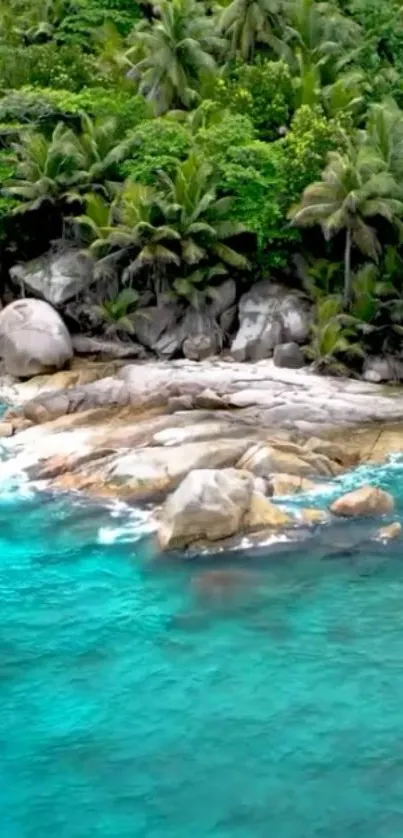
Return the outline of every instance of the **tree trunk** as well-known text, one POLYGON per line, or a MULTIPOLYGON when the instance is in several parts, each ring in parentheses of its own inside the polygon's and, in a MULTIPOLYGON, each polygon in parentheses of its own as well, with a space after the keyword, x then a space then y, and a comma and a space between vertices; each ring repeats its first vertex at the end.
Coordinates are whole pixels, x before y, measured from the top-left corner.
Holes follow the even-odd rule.
POLYGON ((345 308, 349 308, 352 298, 352 285, 351 262, 351 230, 349 226, 346 232, 346 236, 344 258, 344 304, 345 308))

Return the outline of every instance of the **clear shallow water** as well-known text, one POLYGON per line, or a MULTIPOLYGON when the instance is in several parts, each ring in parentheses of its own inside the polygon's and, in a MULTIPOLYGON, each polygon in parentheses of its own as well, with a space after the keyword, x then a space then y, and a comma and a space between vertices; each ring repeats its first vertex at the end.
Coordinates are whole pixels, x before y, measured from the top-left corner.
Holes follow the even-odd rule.
MULTIPOLYGON (((225 573, 211 578, 212 561, 188 562, 157 560, 145 543, 132 540, 142 523, 124 509, 111 511, 70 498, 2 490, 0 502, 0 819, 2 835, 12 838, 220 838, 399 838, 403 833, 403 563, 401 542, 387 547, 365 543, 368 524, 337 525, 291 548, 283 545, 254 557, 219 557, 213 564, 225 573)), ((403 512, 403 467, 396 465, 375 473, 379 483, 401 497, 400 518, 403 512)), ((360 483, 369 476, 362 472, 344 481, 360 483)))

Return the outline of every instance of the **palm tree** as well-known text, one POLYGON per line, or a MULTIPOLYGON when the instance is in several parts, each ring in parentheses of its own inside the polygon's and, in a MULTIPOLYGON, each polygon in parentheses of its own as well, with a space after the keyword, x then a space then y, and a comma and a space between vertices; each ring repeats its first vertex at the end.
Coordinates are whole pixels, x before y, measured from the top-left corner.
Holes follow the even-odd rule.
POLYGON ((384 102, 374 104, 370 110, 363 139, 367 146, 374 149, 376 154, 384 161, 387 170, 397 180, 401 182, 403 175, 403 112, 392 98, 384 102))
POLYGON ((246 61, 252 58, 257 44, 262 43, 277 47, 279 43, 275 33, 278 26, 281 7, 281 0, 234 0, 222 11, 219 17, 219 27, 223 35, 230 40, 232 56, 239 55, 246 61))
POLYGON ((117 265, 125 266, 124 279, 129 281, 145 268, 152 281, 158 280, 168 264, 180 265, 180 258, 170 245, 179 239, 177 231, 166 224, 158 202, 158 197, 152 189, 127 181, 111 206, 99 195, 90 194, 87 196, 86 213, 76 219, 77 223, 86 229, 90 242, 89 251, 97 260, 97 272, 99 276, 115 272, 117 265))
POLYGON ((225 242, 246 231, 244 225, 228 219, 233 197, 217 197, 216 189, 212 181, 212 168, 207 162, 192 154, 178 166, 174 179, 162 174, 161 178, 166 190, 165 214, 171 225, 177 231, 180 244, 181 261, 184 266, 193 268, 201 263, 216 264, 220 262, 238 269, 245 270, 249 268, 248 260, 225 242))
POLYGON ((351 249, 354 244, 363 254, 377 262, 381 247, 376 231, 367 221, 381 216, 393 224, 403 212, 403 203, 398 198, 399 190, 393 177, 386 171, 382 161, 373 154, 369 155, 364 147, 355 148, 351 147, 348 153, 331 152, 328 156, 328 163, 322 175, 322 180, 312 184, 305 190, 300 205, 291 209, 289 216, 297 226, 311 226, 319 224, 327 240, 344 230, 345 235, 344 262, 344 304, 349 307, 352 295, 351 249))
POLYGON ((214 54, 222 49, 224 42, 214 34, 214 21, 212 17, 207 16, 200 0, 160 0, 155 6, 159 16, 151 21, 145 21, 135 29, 132 47, 126 55, 135 62, 128 75, 139 83, 139 90, 155 107, 157 114, 161 114, 176 106, 191 107, 198 99, 198 87, 204 73, 212 73, 217 69, 214 54))
POLYGON ((86 191, 92 191, 101 192, 105 195, 113 195, 116 191, 117 184, 120 179, 118 165, 128 156, 132 143, 131 138, 122 138, 122 131, 118 119, 113 117, 92 120, 86 113, 81 116, 81 131, 77 138, 82 157, 83 166, 80 178, 82 187, 86 191))
POLYGON ((297 75, 298 104, 312 104, 317 101, 322 86, 332 84, 339 79, 357 55, 356 45, 360 35, 360 27, 341 13, 338 8, 329 3, 318 3, 314 0, 284 0, 287 23, 284 30, 284 38, 282 50, 284 56, 297 75))
POLYGON ((34 210, 40 208, 44 201, 55 203, 63 199, 68 199, 70 191, 80 178, 80 172, 84 163, 83 155, 74 132, 63 124, 59 123, 54 130, 51 139, 47 140, 43 134, 29 132, 22 135, 19 143, 13 144, 12 148, 15 157, 16 171, 16 176, 6 184, 5 192, 19 199, 21 204, 16 211, 34 210))

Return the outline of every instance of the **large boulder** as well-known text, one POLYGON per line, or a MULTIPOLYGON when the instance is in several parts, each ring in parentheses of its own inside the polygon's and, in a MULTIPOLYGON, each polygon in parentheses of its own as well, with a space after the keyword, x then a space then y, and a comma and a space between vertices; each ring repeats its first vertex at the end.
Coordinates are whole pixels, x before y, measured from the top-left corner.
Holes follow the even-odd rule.
POLYGON ((205 539, 216 541, 233 535, 239 531, 243 518, 248 510, 253 489, 254 481, 251 475, 232 469, 217 470, 213 469, 191 471, 173 494, 167 500, 162 510, 158 536, 159 543, 162 549, 184 547, 198 540, 205 539))
POLYGON ((330 508, 331 513, 337 516, 350 518, 359 517, 368 517, 390 513, 394 508, 394 499, 390 494, 376 487, 367 485, 350 492, 334 501, 330 508))
POLYGON ((306 362, 305 357, 299 345, 295 342, 291 342, 287 343, 279 344, 274 348, 273 361, 275 366, 293 369, 298 369, 304 366, 306 362))
POLYGON ((169 358, 176 354, 180 350, 183 340, 183 336, 181 327, 178 322, 181 313, 179 307, 174 303, 161 303, 160 305, 143 308, 137 310, 133 319, 136 336, 139 342, 156 353, 160 358, 169 358))
POLYGON ((276 345, 287 342, 303 343, 308 337, 311 318, 309 306, 303 297, 269 281, 263 281, 256 284, 246 293, 242 296, 239 305, 239 329, 232 344, 231 353, 234 358, 239 361, 255 361, 270 357, 276 345))
POLYGON ((73 355, 73 351, 71 339, 66 327, 59 315, 49 304, 43 301, 34 299, 22 299, 12 303, 0 312, 0 354, 4 359, 6 370, 9 374, 23 378, 27 378, 37 374, 44 373, 63 368, 73 355))
POLYGON ((172 549, 183 548, 201 540, 215 542, 242 532, 251 532, 266 528, 276 529, 287 526, 292 523, 288 515, 274 505, 257 490, 253 475, 231 468, 221 470, 205 469, 191 471, 163 506, 158 533, 158 540, 162 549, 172 549))
POLYGON ((189 309, 183 320, 182 326, 184 338, 183 347, 183 353, 189 360, 200 361, 219 352, 222 345, 222 333, 210 309, 206 308, 200 311, 189 309))
POLYGON ((389 382, 395 382, 403 380, 403 361, 392 356, 385 355, 383 356, 372 356, 367 358, 364 363, 363 372, 363 376, 364 380, 372 383, 389 382))
POLYGON ((63 252, 50 252, 34 260, 16 265, 10 269, 10 275, 13 280, 21 285, 23 289, 27 288, 31 293, 45 300, 54 306, 61 306, 90 286, 94 282, 93 263, 89 256, 77 250, 67 250, 63 252))

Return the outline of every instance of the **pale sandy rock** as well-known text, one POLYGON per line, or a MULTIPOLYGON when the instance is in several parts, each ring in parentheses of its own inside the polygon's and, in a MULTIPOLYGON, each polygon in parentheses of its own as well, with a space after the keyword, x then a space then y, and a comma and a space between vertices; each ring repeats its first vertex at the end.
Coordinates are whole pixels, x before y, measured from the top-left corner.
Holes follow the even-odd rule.
POLYGON ((253 478, 249 475, 229 468, 221 471, 204 469, 190 472, 173 494, 169 497, 163 507, 158 532, 158 540, 162 549, 183 548, 197 541, 205 539, 212 542, 234 535, 239 530, 250 503, 253 483, 253 478))
POLYGON ((57 312, 47 303, 41 300, 29 299, 21 299, 12 303, 2 310, 0 314, 0 353, 4 360, 7 373, 20 378, 27 378, 40 373, 60 369, 72 358, 73 354, 71 339, 66 327, 57 312))
POLYGON ((0 438, 5 438, 13 436, 14 432, 14 426, 12 422, 8 422, 4 421, 5 422, 0 422, 0 438))
POLYGON ((379 529, 376 536, 377 539, 383 542, 388 542, 396 539, 401 536, 402 529, 402 525, 398 522, 394 522, 389 525, 379 529))
POLYGON ((328 519, 326 512, 315 508, 305 508, 300 511, 299 520, 301 521, 299 522, 313 526, 320 524, 326 523, 328 519))
POLYGON ((161 492, 169 491, 192 470, 223 468, 234 465, 240 454, 245 448, 245 442, 241 440, 230 440, 220 439, 213 441, 189 442, 163 447, 140 448, 129 452, 123 452, 109 465, 104 478, 107 483, 121 489, 135 497, 145 498, 161 492))
POLYGON ((244 469, 250 471, 257 476, 269 478, 272 473, 282 473, 304 477, 317 473, 314 466, 297 455, 293 453, 276 449, 272 446, 261 443, 256 443, 243 455, 237 464, 237 468, 244 469))
POLYGON ((248 509, 242 523, 242 529, 248 532, 258 530, 265 528, 285 528, 293 523, 291 517, 265 497, 261 492, 254 490, 252 493, 248 509))
POLYGON ((342 517, 368 517, 385 514, 393 511, 395 505, 393 497, 388 493, 376 487, 370 486, 364 486, 339 498, 331 505, 330 510, 332 514, 342 517))
POLYGON ((351 457, 345 447, 336 442, 315 437, 311 437, 306 442, 304 446, 308 451, 323 455, 329 459, 342 465, 350 465, 357 461, 357 458, 351 457))
POLYGON ((221 410, 226 408, 226 404, 224 399, 212 390, 207 388, 199 394, 194 397, 194 406, 200 409, 217 410, 221 410))
POLYGON ((269 482, 273 496, 292 495, 304 492, 309 492, 314 490, 318 487, 316 483, 304 477, 292 474, 276 473, 270 475, 269 482))

